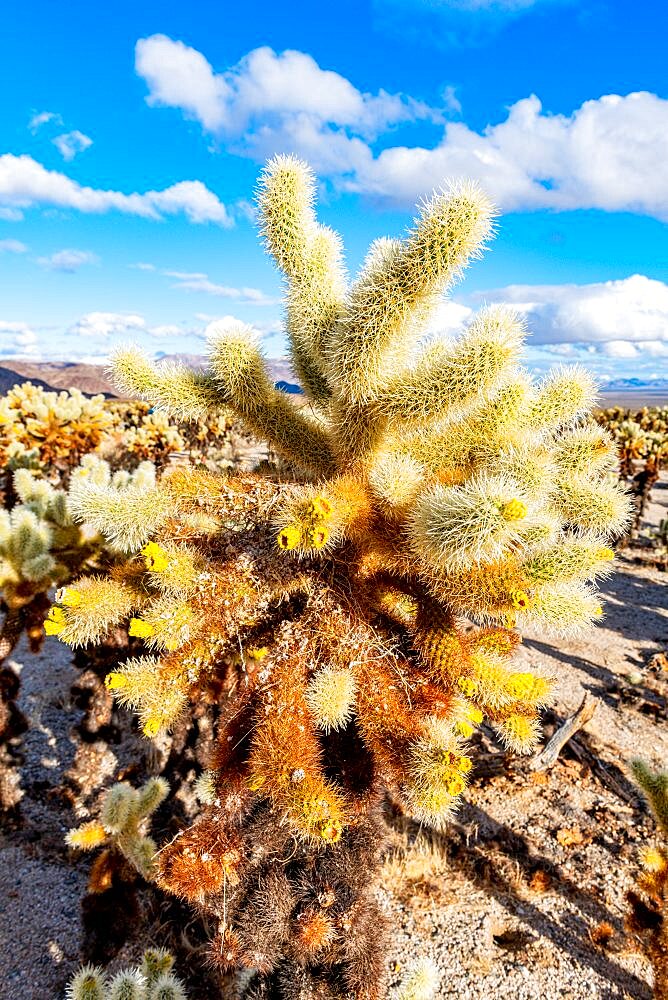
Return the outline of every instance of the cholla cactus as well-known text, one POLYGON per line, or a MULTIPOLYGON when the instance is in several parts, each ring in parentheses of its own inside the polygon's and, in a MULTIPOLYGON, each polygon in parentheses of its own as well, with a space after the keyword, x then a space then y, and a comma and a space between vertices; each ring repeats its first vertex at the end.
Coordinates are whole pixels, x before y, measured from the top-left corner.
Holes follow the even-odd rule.
MULTIPOLYGON (((643 944, 654 971, 654 996, 659 1000, 668 999, 668 841, 659 846, 646 849, 642 852, 641 860, 644 871, 638 882, 643 897, 632 891, 628 893, 631 913, 627 922, 630 930, 637 934, 643 944)), ((643 760, 634 760, 631 765, 633 775, 649 803, 664 841, 668 836, 668 773, 651 770, 643 760)))
POLYGON ((437 995, 437 991, 441 978, 434 962, 429 959, 422 959, 403 984, 399 992, 398 1000, 430 1000, 437 995))
POLYGON ((171 972, 174 960, 170 953, 163 949, 149 949, 144 953, 141 964, 135 968, 123 970, 110 979, 102 968, 89 965, 83 967, 73 978, 67 987, 66 1000, 186 1000, 187 995, 182 982, 171 972))
POLYGON ((550 678, 511 665, 521 626, 532 623, 555 635, 579 631, 603 615, 593 579, 610 571, 613 555, 607 539, 626 525, 630 513, 624 491, 607 477, 616 460, 612 438, 588 419, 595 386, 582 368, 557 369, 536 385, 520 366, 523 330, 519 317, 506 308, 485 308, 458 342, 421 341, 436 303, 491 234, 493 209, 475 185, 458 184, 426 201, 406 240, 374 243, 359 278, 347 289, 337 234, 317 223, 313 208, 314 180, 305 164, 280 156, 263 173, 258 198, 263 237, 287 281, 287 324, 292 356, 309 404, 303 407, 275 389, 248 327, 213 330, 206 373, 152 363, 138 350, 119 351, 112 366, 117 384, 182 419, 228 408, 291 465, 293 482, 254 475, 223 477, 188 469, 175 469, 148 492, 122 500, 103 488, 78 492, 75 512, 136 555, 105 587, 98 580, 77 607, 58 606, 65 642, 93 640, 124 614, 148 650, 109 675, 108 686, 137 711, 149 737, 170 726, 192 700, 214 691, 223 712, 212 768, 216 797, 198 824, 163 849, 158 861, 161 884, 220 918, 212 952, 223 965, 239 962, 261 970, 246 996, 305 997, 336 976, 342 991, 370 1000, 383 994, 378 913, 363 884, 377 866, 381 827, 376 808, 387 788, 420 820, 440 826, 450 816, 474 766, 465 742, 485 718, 511 750, 529 752, 537 741, 539 708, 550 698, 550 678))
POLYGON ((113 426, 113 417, 108 409, 103 394, 88 398, 75 388, 58 392, 46 391, 27 382, 10 390, 0 401, 0 465, 4 466, 11 458, 16 462, 20 454, 31 452, 36 455, 43 468, 70 468, 77 465, 83 455, 93 451, 113 426))
POLYGON ((146 832, 151 816, 165 799, 170 788, 164 779, 158 777, 150 779, 138 790, 123 782, 113 785, 106 793, 101 804, 99 818, 70 831, 65 838, 71 848, 87 851, 102 847, 106 849, 117 848, 144 879, 152 879, 155 869, 155 856, 157 849, 155 842, 146 832))
POLYGON ((167 465, 171 456, 186 454, 193 463, 215 469, 225 468, 233 464, 231 458, 223 453, 227 447, 229 453, 234 423, 230 416, 223 411, 210 413, 196 421, 174 423, 164 411, 151 408, 146 403, 125 401, 108 404, 117 421, 117 447, 115 455, 107 455, 118 468, 131 468, 140 460, 151 460, 160 470, 167 465))

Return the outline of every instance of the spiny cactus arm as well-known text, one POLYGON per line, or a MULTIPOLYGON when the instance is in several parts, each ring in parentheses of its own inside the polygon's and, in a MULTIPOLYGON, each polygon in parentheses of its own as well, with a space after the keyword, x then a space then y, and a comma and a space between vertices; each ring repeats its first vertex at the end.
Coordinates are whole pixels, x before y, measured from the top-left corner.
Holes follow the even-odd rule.
POLYGON ((100 807, 99 821, 94 821, 68 833, 65 839, 69 846, 85 850, 107 843, 117 848, 145 879, 150 880, 155 876, 155 857, 157 850, 154 840, 144 832, 147 819, 164 799, 168 791, 167 783, 162 779, 150 779, 142 788, 136 789, 124 782, 117 783, 107 790, 100 807))
POLYGON ((58 591, 56 595, 56 603, 50 608, 44 627, 48 635, 56 635, 68 645, 79 646, 98 641, 145 601, 145 594, 138 590, 121 582, 101 577, 88 577, 76 581, 69 586, 58 591))
POLYGON ((103 968, 87 965, 80 969, 68 985, 66 993, 66 1000, 108 1000, 107 983, 103 968))
MULTIPOLYGON (((113 691, 119 703, 138 712, 142 733, 151 739, 174 723, 184 708, 192 682, 188 679, 187 662, 180 650, 176 662, 167 657, 164 661, 154 657, 146 656, 128 659, 116 670, 107 675, 105 682, 108 688, 113 691)), ((135 635, 142 630, 134 628, 135 635)))
POLYGON ((419 961, 416 967, 402 984, 397 1000, 431 1000, 436 996, 441 979, 437 966, 431 959, 426 958, 419 961))
POLYGON ((554 543, 542 547, 523 561, 523 569, 532 584, 537 585, 562 580, 580 579, 585 580, 608 575, 613 571, 614 551, 605 544, 605 540, 594 536, 562 534, 554 543))
POLYGON ((529 418, 531 425, 540 428, 556 428, 590 412, 597 396, 597 385, 591 374, 580 365, 556 367, 547 375, 540 386, 531 407, 529 418))
POLYGON ((345 320, 338 325, 330 343, 330 378, 338 394, 351 401, 366 402, 372 401, 388 372, 406 363, 408 351, 420 335, 426 317, 448 285, 463 270, 470 258, 477 254, 491 232, 492 208, 483 193, 473 184, 459 184, 425 202, 413 229, 404 242, 391 241, 373 247, 359 278, 352 288, 345 320))
POLYGON ((263 358, 254 343, 252 329, 241 323, 236 326, 210 330, 209 353, 211 369, 225 403, 238 415, 255 435, 267 441, 284 457, 307 471, 327 475, 334 471, 334 463, 329 436, 323 427, 300 412, 285 394, 276 389, 269 378, 263 358))
POLYGON ((145 994, 146 981, 139 969, 130 969, 119 972, 111 981, 109 985, 108 996, 108 1000, 145 1000, 146 992, 145 994))
POLYGON ((363 481, 354 476, 341 476, 315 487, 299 487, 288 492, 278 505, 272 519, 279 549, 293 550, 300 555, 313 555, 322 550, 331 549, 344 538, 365 538, 373 515, 372 501, 363 481))
POLYGON ((460 486, 434 486, 422 492, 409 519, 408 527, 411 546, 417 557, 441 570, 465 568, 477 563, 499 559, 522 540, 518 528, 527 515, 531 501, 518 488, 512 480, 480 474, 460 486))
POLYGON ((397 438, 396 448, 410 455, 445 482, 461 482, 474 472, 474 466, 482 462, 486 472, 491 459, 498 464, 499 455, 513 446, 527 446, 527 415, 532 395, 531 383, 525 372, 518 369, 510 374, 490 397, 476 405, 462 418, 452 417, 410 430, 397 438))
POLYGON ((544 630, 546 634, 559 637, 577 636, 602 619, 604 613, 598 593, 590 583, 574 580, 558 580, 531 590, 527 603, 517 609, 517 623, 519 627, 538 626, 544 630))
POLYGON ((633 776, 649 802, 658 824, 664 833, 668 834, 668 773, 650 768, 647 763, 639 758, 631 760, 630 765, 633 776))
POLYGON ((405 515, 409 506, 423 487, 426 474, 424 466, 410 455, 394 451, 380 452, 370 464, 368 475, 370 487, 378 504, 386 515, 405 515))
POLYGON ((193 826, 179 834, 161 849, 156 859, 157 882, 160 887, 183 899, 200 904, 207 895, 224 891, 225 886, 229 886, 238 882, 247 860, 244 856, 238 830, 234 824, 224 825, 206 810, 202 818, 193 826))
POLYGON ((173 502, 168 492, 159 488, 143 489, 128 488, 120 490, 79 479, 71 484, 68 496, 68 506, 70 514, 75 521, 88 523, 122 551, 131 552, 140 549, 149 539, 169 518, 173 509, 173 502))
POLYGON ((343 314, 346 289, 340 237, 327 227, 318 225, 313 207, 315 196, 315 179, 309 167, 292 156, 277 156, 268 163, 260 178, 257 195, 261 231, 267 249, 288 279, 287 304, 287 327, 296 373, 305 392, 316 403, 323 403, 332 395, 326 374, 325 353, 328 338, 335 324, 343 314))
POLYGON ((458 798, 465 789, 472 763, 455 729, 449 720, 431 718, 423 724, 421 734, 409 744, 405 780, 406 794, 411 810, 415 817, 440 829, 451 815, 458 802, 458 798))
POLYGON ((473 400, 477 395, 489 392, 504 375, 516 366, 523 341, 524 327, 519 317, 512 311, 503 307, 492 307, 479 313, 459 343, 453 347, 446 342, 438 341, 426 349, 413 367, 400 372, 379 390, 373 408, 375 412, 389 419, 391 423, 399 422, 422 423, 442 417, 450 408, 456 408, 473 400))
POLYGON ((579 476, 565 476, 560 479, 553 494, 553 502, 556 509, 565 521, 583 530, 606 536, 613 536, 622 533, 628 528, 631 521, 632 511, 631 497, 627 489, 619 483, 610 480, 596 481, 584 475, 579 476))
POLYGON ((567 476, 601 474, 612 471, 618 463, 617 450, 613 436, 606 428, 590 423, 580 427, 576 427, 560 435, 556 445, 555 458, 559 469, 567 476))
POLYGON ((222 408, 224 403, 216 383, 209 375, 192 371, 180 364, 168 364, 156 365, 151 362, 145 352, 133 346, 118 348, 111 356, 109 374, 116 387, 127 395, 145 400, 161 408, 178 419, 185 420, 201 419, 213 410, 222 408))
MULTIPOLYGON (((325 779, 317 735, 308 705, 304 671, 304 652, 298 652, 299 646, 292 644, 293 662, 281 668, 281 684, 275 688, 271 699, 263 698, 257 717, 249 761, 249 786, 270 798, 284 813, 287 820, 299 836, 319 841, 334 842, 339 839, 347 818, 344 800, 332 783, 325 779)), ((269 656, 263 663, 272 666, 269 656)))
POLYGON ((491 562, 482 562, 466 568, 444 572, 430 572, 429 566, 423 566, 422 575, 432 595, 443 604, 451 608, 458 614, 466 615, 477 622, 499 622, 513 628, 519 610, 529 605, 529 582, 518 560, 511 556, 491 562))
POLYGON ((318 226, 309 247, 309 266, 302 278, 289 281, 287 293, 287 329, 291 345, 291 353, 297 376, 306 394, 317 404, 327 403, 332 394, 327 374, 326 349, 329 337, 344 314, 346 289, 342 258, 341 242, 339 236, 327 227, 318 226))
POLYGON ((354 672, 329 665, 317 671, 310 681, 306 689, 305 699, 316 726, 326 733, 344 728, 354 714, 356 683, 354 672))

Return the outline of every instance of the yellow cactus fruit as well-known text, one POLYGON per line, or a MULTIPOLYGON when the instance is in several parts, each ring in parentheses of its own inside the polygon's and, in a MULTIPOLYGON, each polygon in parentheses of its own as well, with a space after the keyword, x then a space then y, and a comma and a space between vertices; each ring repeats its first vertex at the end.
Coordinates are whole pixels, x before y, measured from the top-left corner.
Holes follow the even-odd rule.
POLYGON ((277 543, 280 548, 286 550, 292 550, 299 546, 302 541, 302 530, 300 525, 287 525, 287 526, 279 531, 277 535, 277 543))
POLYGON ((117 672, 111 672, 105 676, 105 686, 110 690, 117 690, 126 686, 128 682, 124 674, 117 672))
POLYGON ((155 572, 161 572, 165 570, 169 564, 169 554, 158 544, 154 542, 149 542, 141 551, 145 558, 146 569, 155 572))
POLYGON ((502 517, 507 521, 515 521, 524 519, 527 515, 527 507, 525 503, 516 499, 514 499, 504 504, 501 510, 502 517))
POLYGON ((146 638, 153 636, 155 633, 155 629, 152 624, 139 618, 132 618, 130 621, 128 631, 128 635, 133 637, 146 638))
POLYGON ((83 599, 81 592, 73 588, 67 587, 59 589, 56 593, 56 601, 65 607, 76 607, 80 605, 83 599))
POLYGON ((150 716, 144 723, 142 729, 144 735, 150 738, 153 738, 158 735, 162 726, 162 720, 156 716, 150 716))

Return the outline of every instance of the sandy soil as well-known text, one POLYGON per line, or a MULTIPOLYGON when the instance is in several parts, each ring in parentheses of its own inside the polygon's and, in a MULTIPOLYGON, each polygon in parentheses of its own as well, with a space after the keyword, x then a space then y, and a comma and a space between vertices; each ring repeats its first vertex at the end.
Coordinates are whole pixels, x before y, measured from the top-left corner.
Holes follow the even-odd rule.
MULTIPOLYGON (((545 717, 547 736, 589 691, 599 701, 594 719, 567 746, 549 772, 533 772, 527 760, 506 755, 483 733, 473 785, 456 822, 442 835, 426 833, 407 821, 397 826, 395 850, 387 860, 380 897, 395 926, 389 960, 395 986, 416 957, 431 955, 442 974, 440 997, 533 1000, 559 998, 650 998, 651 973, 634 942, 623 933, 624 895, 638 871, 637 848, 653 837, 653 824, 625 772, 626 761, 637 754, 659 765, 668 758, 668 672, 655 655, 668 649, 668 594, 665 575, 637 564, 630 549, 621 558, 618 572, 603 586, 607 616, 604 625, 583 639, 553 644, 536 632, 527 636, 518 654, 523 663, 547 668, 557 678, 557 702, 545 717)), ((19 706, 31 722, 20 746, 21 815, 6 824, 0 836, 0 997, 45 1000, 62 996, 68 977, 91 952, 91 920, 80 909, 91 859, 72 856, 63 843, 64 833, 93 810, 99 785, 126 776, 143 751, 127 717, 86 729, 92 705, 66 647, 49 638, 41 654, 33 657, 22 644, 13 657, 22 679, 19 706)), ((159 943, 168 915, 153 890, 134 886, 131 904, 121 913, 122 935, 110 925, 108 954, 115 966, 140 954, 142 944, 159 943)), ((192 997, 212 996, 197 973, 199 929, 181 914, 181 945, 193 957, 180 967, 192 997)), ((661 482, 649 517, 654 524, 668 513, 668 483, 661 482)), ((193 756, 190 776, 200 770, 193 756)))

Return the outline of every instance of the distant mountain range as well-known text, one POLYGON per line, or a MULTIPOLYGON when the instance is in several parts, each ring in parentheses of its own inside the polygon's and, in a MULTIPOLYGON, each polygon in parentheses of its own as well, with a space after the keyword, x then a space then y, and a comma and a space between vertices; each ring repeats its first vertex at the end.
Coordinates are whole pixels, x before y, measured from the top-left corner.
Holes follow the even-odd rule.
MULTIPOLYGON (((0 359, 0 394, 4 394, 15 385, 27 381, 49 390, 60 390, 75 387, 87 395, 95 395, 101 393, 109 397, 114 397, 118 395, 113 385, 107 377, 103 366, 70 362, 36 362, 10 359, 4 360, 0 359)), ((293 369, 288 361, 279 359, 267 359, 267 365, 277 386, 287 393, 301 393, 300 387, 296 384, 293 369)), ((163 355, 160 361, 179 361, 193 368, 203 368, 207 360, 202 356, 185 354, 163 355)))
MULTIPOLYGON (((0 358, 0 394, 4 394, 14 385, 28 380, 47 389, 59 390, 76 387, 89 396, 102 393, 110 397, 117 395, 102 366, 72 362, 37 362, 9 359, 4 361, 0 358)), ((668 378, 644 379, 634 377, 613 379, 600 385, 600 394, 608 399, 619 396, 619 402, 623 404, 625 395, 634 395, 634 401, 631 405, 637 405, 637 398, 647 394, 648 402, 658 395, 668 401, 668 378)), ((290 362, 286 359, 267 359, 267 365, 277 387, 290 394, 298 394, 302 391, 297 382, 290 362)), ((203 368, 207 364, 204 356, 192 354, 165 354, 158 360, 182 362, 192 368, 203 368)))
POLYGON ((638 378, 630 378, 626 379, 615 379, 601 384, 601 391, 607 394, 616 391, 636 392, 640 390, 646 390, 652 393, 656 392, 664 393, 668 391, 668 378, 660 378, 643 380, 638 378))

